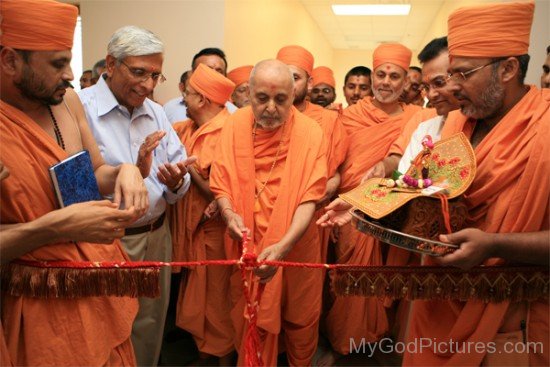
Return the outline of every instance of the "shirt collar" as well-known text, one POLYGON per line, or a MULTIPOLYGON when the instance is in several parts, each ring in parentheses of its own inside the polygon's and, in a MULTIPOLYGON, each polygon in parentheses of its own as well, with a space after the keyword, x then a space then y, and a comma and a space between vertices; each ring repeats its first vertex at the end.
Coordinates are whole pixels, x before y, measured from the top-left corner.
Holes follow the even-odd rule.
MULTIPOLYGON (((98 116, 103 116, 107 114, 113 110, 113 109, 118 108, 127 113, 128 113, 127 108, 119 104, 116 98, 112 92, 109 86, 106 82, 107 75, 103 74, 99 79, 96 85, 96 93, 98 105, 98 116)), ((146 99, 143 105, 135 108, 131 117, 134 118, 138 117, 142 115, 146 115, 152 118, 154 117, 153 111, 149 105, 148 99, 146 99)))

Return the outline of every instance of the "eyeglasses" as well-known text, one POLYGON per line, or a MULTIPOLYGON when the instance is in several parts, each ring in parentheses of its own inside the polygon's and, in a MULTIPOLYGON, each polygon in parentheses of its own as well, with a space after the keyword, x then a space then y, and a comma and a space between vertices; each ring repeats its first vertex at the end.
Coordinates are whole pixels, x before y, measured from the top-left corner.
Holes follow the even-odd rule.
POLYGON ((430 91, 431 90, 437 90, 442 88, 446 86, 447 85, 446 78, 447 77, 442 76, 438 76, 433 79, 428 83, 423 83, 421 87, 426 93, 430 91))
POLYGON ((120 60, 120 63, 124 65, 129 70, 131 74, 135 79, 139 79, 142 83, 143 82, 147 81, 150 77, 155 83, 163 83, 166 79, 162 73, 148 73, 143 70, 144 69, 135 68, 131 67, 124 62, 125 61, 120 60))
POLYGON ((448 82, 452 80, 452 81, 457 82, 464 82, 467 78, 467 76, 488 66, 501 61, 505 59, 500 58, 492 61, 486 64, 464 72, 456 72, 448 73, 446 80, 448 82))

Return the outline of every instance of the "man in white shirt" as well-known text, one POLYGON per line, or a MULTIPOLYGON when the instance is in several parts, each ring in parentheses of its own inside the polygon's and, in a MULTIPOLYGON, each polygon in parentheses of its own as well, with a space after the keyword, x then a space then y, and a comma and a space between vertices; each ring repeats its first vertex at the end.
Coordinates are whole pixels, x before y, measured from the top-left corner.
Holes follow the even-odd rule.
MULTIPOLYGON (((171 261, 171 236, 165 216, 166 205, 175 203, 189 189, 190 179, 186 166, 193 160, 187 158, 186 152, 160 105, 148 99, 156 84, 164 79, 162 69, 164 47, 161 41, 151 32, 135 26, 126 26, 116 31, 109 42, 106 60, 107 71, 99 77, 97 84, 80 92, 80 98, 84 106, 87 118, 102 155, 108 164, 127 162, 136 163, 144 175, 149 197, 149 211, 132 227, 126 229, 122 242, 130 258, 135 261, 171 261)), ((157 298, 139 298, 140 308, 133 325, 132 336, 138 366, 154 366, 158 363, 169 297, 170 281, 170 270, 164 267, 161 271, 161 296, 157 298)))

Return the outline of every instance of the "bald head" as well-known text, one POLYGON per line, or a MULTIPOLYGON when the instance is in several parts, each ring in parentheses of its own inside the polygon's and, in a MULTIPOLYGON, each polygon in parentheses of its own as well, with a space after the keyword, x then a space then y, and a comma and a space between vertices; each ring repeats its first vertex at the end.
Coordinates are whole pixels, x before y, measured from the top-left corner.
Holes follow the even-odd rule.
POLYGON ((291 83, 293 88, 294 80, 293 75, 291 71, 286 64, 274 59, 269 59, 261 61, 255 65, 251 72, 250 77, 250 87, 252 88, 256 81, 260 78, 265 79, 265 78, 275 80, 275 78, 280 78, 282 82, 284 78, 286 81, 291 83))
POLYGON ((251 72, 250 81, 250 100, 256 123, 262 128, 267 129, 275 129, 282 125, 288 117, 294 100, 294 82, 293 75, 288 66, 277 60, 265 60, 258 63, 251 72))

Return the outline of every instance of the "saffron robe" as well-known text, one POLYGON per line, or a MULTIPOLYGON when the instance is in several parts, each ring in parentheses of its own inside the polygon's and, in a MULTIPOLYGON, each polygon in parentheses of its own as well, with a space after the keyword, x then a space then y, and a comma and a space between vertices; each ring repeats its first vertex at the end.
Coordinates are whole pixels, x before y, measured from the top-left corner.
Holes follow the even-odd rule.
MULTIPOLYGON (((188 269, 186 281, 182 282, 180 287, 175 325, 190 332, 193 336, 199 351, 205 353, 220 357, 224 356, 233 350, 233 327, 229 316, 230 308, 229 281, 232 269, 227 266, 200 266, 188 269)), ((210 203, 201 193, 196 184, 192 182, 189 191, 174 207, 180 214, 176 217, 184 220, 172 224, 176 226, 173 230, 181 231, 184 235, 175 252, 178 256, 176 261, 225 260, 224 239, 225 226, 219 214, 208 219, 203 218, 203 213, 210 203)), ((173 126, 182 140, 189 156, 197 156, 197 161, 193 166, 203 179, 208 180, 222 128, 230 113, 225 108, 212 119, 199 127, 190 119, 173 126)))
MULTIPOLYGON (((126 297, 93 297, 69 299, 47 299, 12 296, 2 293, 2 326, 12 362, 16 365, 103 365, 119 358, 127 362, 135 363, 132 346, 129 340, 133 321, 137 312, 137 300, 126 297)), ((1 183, 1 224, 12 224, 29 222, 58 208, 48 169, 52 165, 66 158, 67 154, 53 139, 23 112, 10 105, 0 101, 0 131, 2 143, 0 159, 10 170, 10 177, 1 183)), ((80 242, 67 242, 45 245, 21 257, 26 260, 97 261, 129 261, 118 240, 111 245, 80 242)))
MULTIPOLYGON (((326 149, 323 142, 323 132, 317 123, 299 112, 293 106, 284 125, 272 131, 258 129, 254 138, 252 132, 255 119, 250 106, 235 111, 223 127, 217 156, 212 166, 210 186, 217 198, 226 197, 231 203, 233 210, 243 218, 245 226, 251 230, 252 240, 256 253, 260 254, 265 248, 278 242, 288 230, 297 207, 302 203, 319 200, 325 193, 327 177, 326 149), (259 211, 255 212, 255 193, 260 191, 265 182, 265 188, 259 196, 259 211)), ((261 356, 266 366, 276 365, 277 360, 279 336, 284 330, 283 339, 290 365, 309 365, 317 347, 319 317, 321 309, 322 271, 318 269, 279 268, 273 278, 267 283, 259 306, 257 323, 261 338, 261 356)), ((305 233, 286 256, 285 261, 320 263, 319 232, 314 222, 311 222, 305 233)), ((245 323, 245 306, 240 273, 237 268, 233 275, 231 288, 233 307, 231 314, 235 328, 237 351, 243 345, 242 340, 245 323)), ((226 249, 229 260, 239 258, 239 244, 226 236, 226 249)), ((243 350, 239 356, 242 364, 243 350)))

